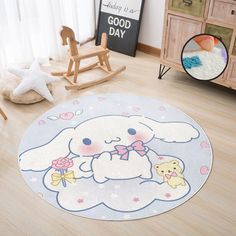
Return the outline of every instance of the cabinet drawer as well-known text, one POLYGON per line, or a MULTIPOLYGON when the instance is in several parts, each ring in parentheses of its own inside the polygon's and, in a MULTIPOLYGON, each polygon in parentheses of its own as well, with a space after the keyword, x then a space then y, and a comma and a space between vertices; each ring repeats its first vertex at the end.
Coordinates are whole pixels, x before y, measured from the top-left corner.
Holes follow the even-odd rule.
POLYGON ((236 83, 236 59, 231 59, 229 65, 228 73, 227 77, 227 81, 230 85, 230 82, 236 83))
POLYGON ((176 16, 169 14, 167 19, 166 40, 164 56, 165 59, 180 66, 181 64, 181 55, 182 49, 184 45, 187 41, 188 40, 195 35, 201 33, 202 26, 202 22, 200 21, 190 19, 183 17, 176 16))
POLYGON ((232 54, 236 56, 236 39, 235 37, 234 45, 233 49, 232 54))
POLYGON ((224 43, 227 49, 229 49, 230 44, 233 32, 233 30, 229 28, 224 27, 216 25, 208 24, 206 24, 205 33, 213 35, 219 37, 224 43))
POLYGON ((169 0, 169 9, 175 11, 176 11, 187 14, 199 17, 203 17, 204 13, 205 5, 206 0, 169 0))
POLYGON ((212 0, 211 3, 211 4, 208 17, 211 18, 215 19, 222 22, 230 24, 236 24, 236 1, 232 0, 212 0))

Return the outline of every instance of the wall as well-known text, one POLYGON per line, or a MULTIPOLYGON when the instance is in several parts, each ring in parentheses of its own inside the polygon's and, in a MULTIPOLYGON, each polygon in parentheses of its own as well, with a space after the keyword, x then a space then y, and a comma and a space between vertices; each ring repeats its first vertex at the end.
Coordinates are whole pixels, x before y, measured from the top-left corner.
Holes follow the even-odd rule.
MULTIPOLYGON (((163 28, 164 14, 164 10, 165 0, 146 0, 144 6, 143 16, 140 31, 139 38, 139 42, 153 47, 160 48, 161 48, 162 32, 163 28)), ((95 0, 96 6, 96 15, 98 15, 99 7, 100 0, 95 0)))
POLYGON ((94 0, 95 2, 95 7, 96 19, 96 23, 98 19, 99 10, 100 0, 94 0))
POLYGON ((140 31, 139 38, 138 42, 149 45, 157 48, 161 48, 162 35, 164 19, 164 12, 165 0, 146 0, 145 2, 143 16, 140 31))

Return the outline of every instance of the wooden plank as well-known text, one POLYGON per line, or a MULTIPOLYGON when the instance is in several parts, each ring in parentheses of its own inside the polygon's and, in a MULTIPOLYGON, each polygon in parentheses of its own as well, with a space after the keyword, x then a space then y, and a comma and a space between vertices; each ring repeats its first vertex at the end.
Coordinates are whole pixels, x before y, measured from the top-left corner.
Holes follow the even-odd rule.
POLYGON ((138 43, 137 46, 137 50, 138 50, 147 54, 152 55, 158 57, 160 57, 161 53, 161 49, 145 44, 141 43, 138 43))
POLYGON ((126 68, 127 67, 123 66, 114 71, 99 79, 89 82, 83 84, 71 85, 66 86, 64 87, 68 90, 73 90, 82 89, 92 86, 105 82, 110 79, 112 78, 126 69, 126 68))
POLYGON ((110 50, 106 49, 100 48, 102 49, 91 51, 92 50, 88 50, 88 52, 84 51, 86 52, 82 52, 85 54, 80 53, 82 54, 76 55, 78 56, 73 56, 72 58, 74 61, 82 59, 84 59, 100 55, 103 55, 110 52, 108 51, 110 50))
MULTIPOLYGON (((98 62, 95 62, 95 63, 85 66, 79 69, 79 73, 81 73, 92 69, 97 66, 98 66, 98 62)), ((59 72, 51 72, 51 75, 56 76, 70 76, 74 75, 74 71, 70 71, 72 72, 69 74, 67 74, 67 71, 63 71, 59 72)))
POLYGON ((102 57, 106 66, 108 71, 112 71, 108 58, 106 54, 104 55, 102 56, 104 57, 102 57))

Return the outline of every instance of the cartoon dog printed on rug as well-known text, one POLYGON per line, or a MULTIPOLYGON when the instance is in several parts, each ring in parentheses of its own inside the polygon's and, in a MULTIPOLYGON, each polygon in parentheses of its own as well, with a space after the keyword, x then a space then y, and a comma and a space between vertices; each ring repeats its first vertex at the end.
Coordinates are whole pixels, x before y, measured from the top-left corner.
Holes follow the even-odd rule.
MULTIPOLYGON (((20 155, 20 165, 22 170, 29 170, 40 171, 45 170, 51 167, 53 161, 63 157, 73 157, 73 166, 70 167, 71 175, 73 171, 74 178, 84 178, 93 177, 96 182, 101 183, 111 180, 116 180, 137 178, 152 179, 152 165, 148 157, 149 148, 148 143, 154 138, 159 139, 165 142, 188 142, 193 139, 198 138, 199 134, 197 130, 192 125, 182 122, 158 122, 152 119, 141 116, 130 116, 108 115, 94 118, 85 121, 74 128, 67 128, 58 133, 52 140, 45 144, 26 151, 20 155)), ((172 183, 172 178, 169 182, 173 187, 178 185, 172 183)))
POLYGON ((182 173, 182 170, 177 160, 173 160, 173 161, 161 163, 162 164, 155 165, 155 168, 157 172, 157 174, 163 177, 163 181, 169 183, 167 184, 173 188, 175 188, 180 185, 185 186, 185 182, 184 177, 182 173))

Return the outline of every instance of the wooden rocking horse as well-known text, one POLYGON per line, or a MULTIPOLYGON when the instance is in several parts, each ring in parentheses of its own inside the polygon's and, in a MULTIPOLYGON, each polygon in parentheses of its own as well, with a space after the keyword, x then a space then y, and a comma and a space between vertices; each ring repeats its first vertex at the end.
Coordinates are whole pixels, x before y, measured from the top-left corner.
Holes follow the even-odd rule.
POLYGON ((68 67, 66 72, 52 72, 52 75, 57 76, 62 76, 71 84, 64 87, 68 90, 73 89, 83 89, 106 81, 110 79, 126 69, 125 65, 113 71, 111 68, 108 57, 109 50, 107 48, 107 34, 105 33, 102 34, 101 45, 90 48, 85 51, 79 52, 77 46, 78 42, 75 40, 75 36, 73 30, 68 27, 63 26, 60 33, 62 40, 62 45, 68 45, 69 41, 69 60, 68 67), (77 83, 78 74, 90 70, 94 68, 100 68, 108 74, 96 80, 81 84, 77 83), (80 64, 81 60, 97 56, 98 60, 96 63, 94 63, 86 66, 80 69, 80 64), (74 65, 74 71, 72 69, 74 65), (70 77, 73 76, 73 78, 70 77))

